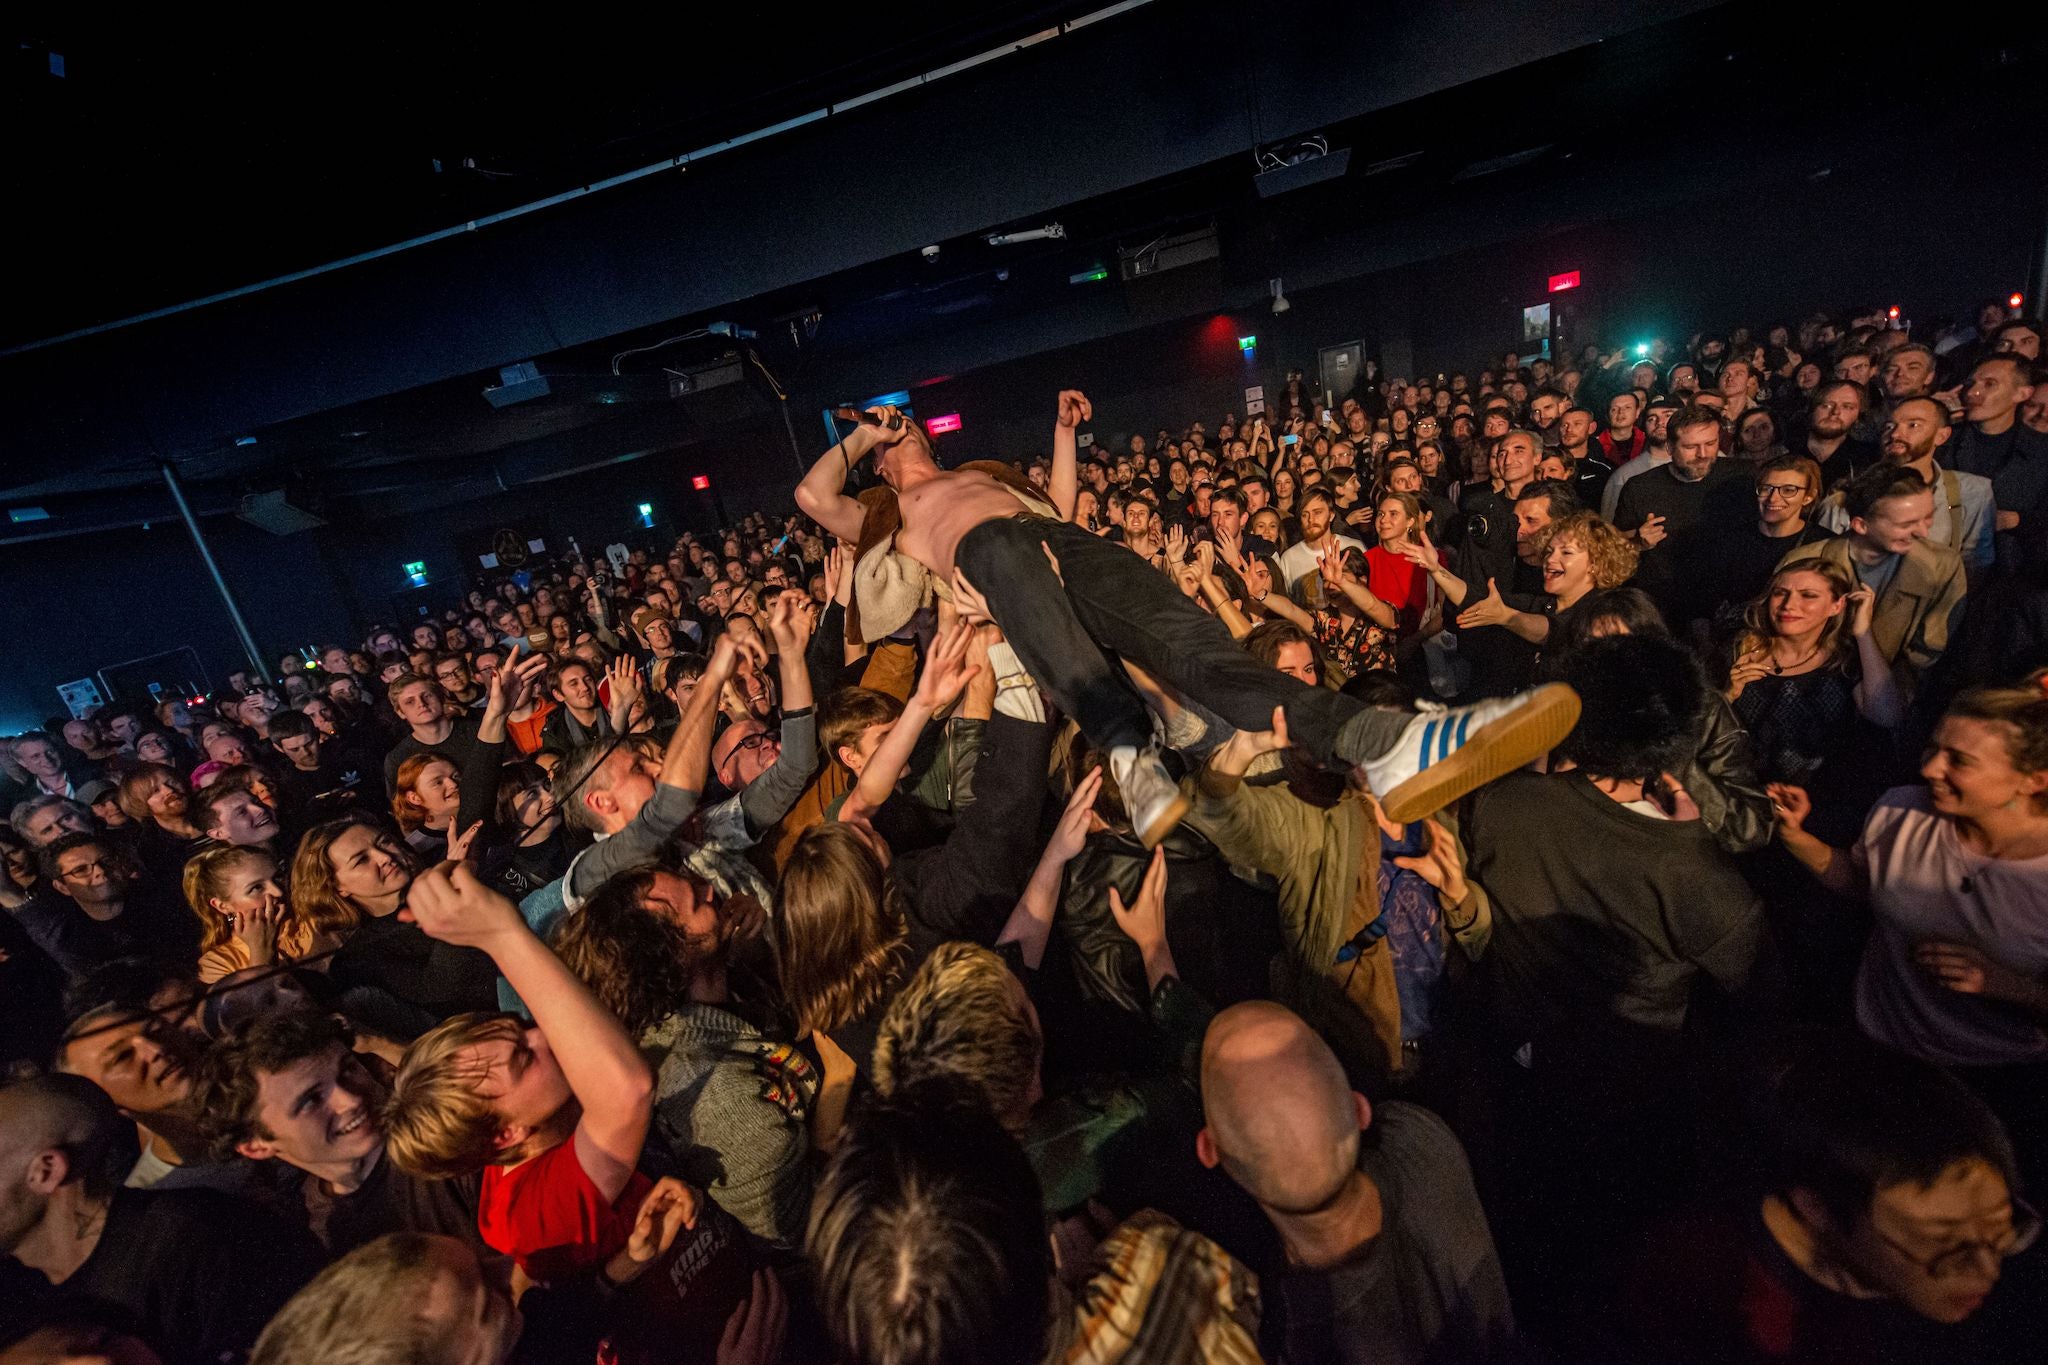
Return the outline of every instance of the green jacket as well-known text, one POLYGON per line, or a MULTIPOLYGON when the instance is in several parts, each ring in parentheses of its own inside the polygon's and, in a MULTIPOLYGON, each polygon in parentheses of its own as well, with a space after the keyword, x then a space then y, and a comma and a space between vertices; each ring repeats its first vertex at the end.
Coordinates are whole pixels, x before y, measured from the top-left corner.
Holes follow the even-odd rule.
MULTIPOLYGON (((1350 789, 1328 809, 1303 801, 1284 785, 1257 787, 1207 768, 1183 783, 1192 805, 1185 822, 1211 840, 1228 862, 1269 875, 1277 880, 1281 933, 1288 950, 1274 968, 1275 994, 1326 1035, 1354 1077, 1389 1074, 1399 1066, 1400 1019, 1390 951, 1384 937, 1373 937, 1356 956, 1340 963, 1337 953, 1378 917, 1379 827, 1362 793, 1350 789), (1374 879, 1361 893, 1361 877, 1374 879)), ((1484 890, 1468 878, 1466 900, 1445 914, 1447 926, 1467 958, 1478 959, 1490 935, 1491 912, 1484 890)), ((1454 813, 1445 810, 1436 817, 1454 839, 1458 836, 1454 813)))

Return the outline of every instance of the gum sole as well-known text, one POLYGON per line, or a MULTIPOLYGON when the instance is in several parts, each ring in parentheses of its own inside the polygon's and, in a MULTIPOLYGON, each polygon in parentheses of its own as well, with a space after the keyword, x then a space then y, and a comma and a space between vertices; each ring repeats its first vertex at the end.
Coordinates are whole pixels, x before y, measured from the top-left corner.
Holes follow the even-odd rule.
POLYGON ((1150 851, 1179 824, 1190 808, 1190 802, 1183 796, 1175 799, 1140 836, 1142 846, 1150 851))
POLYGON ((1387 819, 1403 825, 1426 817, 1496 778, 1521 767, 1555 746, 1570 732, 1580 716, 1580 699, 1568 685, 1553 684, 1540 688, 1526 704, 1478 729, 1456 753, 1401 783, 1381 801, 1387 819))

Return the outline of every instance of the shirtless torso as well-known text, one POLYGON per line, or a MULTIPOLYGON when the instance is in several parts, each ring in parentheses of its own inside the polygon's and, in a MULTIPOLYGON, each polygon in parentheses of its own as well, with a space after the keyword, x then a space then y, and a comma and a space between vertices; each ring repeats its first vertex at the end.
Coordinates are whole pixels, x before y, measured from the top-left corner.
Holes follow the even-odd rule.
POLYGON ((1018 496, 985 473, 970 470, 934 471, 927 476, 899 487, 898 501, 902 527, 896 538, 896 549, 923 564, 945 582, 952 578, 958 544, 969 532, 986 521, 1022 514, 1026 509, 1018 496))

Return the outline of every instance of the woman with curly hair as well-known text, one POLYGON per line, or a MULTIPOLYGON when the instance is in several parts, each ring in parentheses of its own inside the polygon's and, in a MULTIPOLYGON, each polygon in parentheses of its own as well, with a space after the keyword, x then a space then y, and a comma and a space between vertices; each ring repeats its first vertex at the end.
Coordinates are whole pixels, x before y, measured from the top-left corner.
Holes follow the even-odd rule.
MULTIPOLYGON (((1537 611, 1521 610, 1505 602, 1497 585, 1490 583, 1488 594, 1475 600, 1468 596, 1457 619, 1461 629, 1492 625, 1502 626, 1530 644, 1545 645, 1554 628, 1573 623, 1591 593, 1620 586, 1634 577, 1639 552, 1622 534, 1596 513, 1581 510, 1561 518, 1544 531, 1536 544, 1537 562, 1541 565, 1545 597, 1537 611)), ((1432 573, 1436 566, 1436 550, 1425 540, 1403 552, 1432 573)))
POLYGON ((202 925, 198 977, 207 984, 249 967, 268 966, 279 958, 297 960, 318 957, 340 946, 343 934, 333 929, 321 929, 292 910, 280 885, 278 862, 261 849, 221 844, 190 858, 183 873, 183 895, 202 925))

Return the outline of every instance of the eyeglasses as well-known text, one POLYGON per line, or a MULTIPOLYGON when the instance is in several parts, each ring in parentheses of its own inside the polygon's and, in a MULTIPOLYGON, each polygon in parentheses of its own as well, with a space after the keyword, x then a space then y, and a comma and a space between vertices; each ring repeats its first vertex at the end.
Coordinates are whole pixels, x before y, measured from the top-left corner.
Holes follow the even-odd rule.
POLYGON ((1905 1259, 1936 1279, 1953 1278, 1967 1273, 1978 1265, 1982 1257, 1988 1255, 1994 1263, 2021 1253, 2034 1244, 2043 1229, 2040 1215, 2023 1200, 2015 1197, 2011 1202, 2012 1226, 2007 1236, 1994 1240, 1969 1240, 1955 1244, 1925 1260, 1882 1233, 1875 1232, 1879 1239, 1905 1259))
POLYGON ((1765 500, 1792 500, 1806 493, 1807 487, 1803 484, 1797 485, 1760 485, 1757 490, 1759 498, 1765 500))

